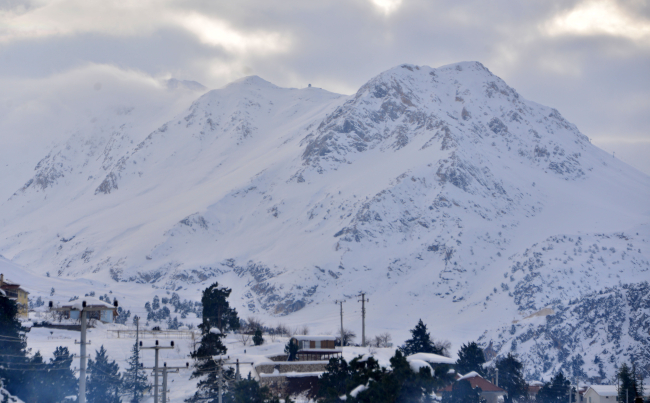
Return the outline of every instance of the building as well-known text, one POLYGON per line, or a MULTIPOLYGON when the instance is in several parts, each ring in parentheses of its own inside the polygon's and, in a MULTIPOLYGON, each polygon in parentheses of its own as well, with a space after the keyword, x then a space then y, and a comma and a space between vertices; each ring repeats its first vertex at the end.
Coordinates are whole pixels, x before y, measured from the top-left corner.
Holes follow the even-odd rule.
POLYGON ((255 369, 259 376, 260 385, 269 387, 274 395, 281 395, 305 393, 312 398, 316 396, 319 376, 325 371, 330 358, 334 358, 342 355, 342 350, 335 347, 336 336, 324 335, 297 335, 290 338, 290 343, 299 346, 295 361, 287 361, 288 357, 284 355, 269 357, 270 362, 257 364, 255 369))
MULTIPOLYGON (((485 399, 489 403, 497 403, 500 397, 507 395, 506 391, 483 378, 476 372, 473 371, 465 375, 458 377, 456 381, 457 382, 461 380, 467 380, 473 389, 479 387, 481 390, 480 396, 485 399)), ((453 384, 448 386, 438 391, 440 392, 445 393, 451 393, 453 384)))
POLYGON ((615 403, 617 400, 618 391, 616 385, 591 385, 587 390, 584 395, 584 403, 615 403))
POLYGON ((18 307, 18 312, 20 316, 24 318, 28 318, 29 301, 28 298, 29 293, 20 287, 20 285, 12 282, 4 278, 4 274, 0 274, 0 288, 9 299, 15 300, 18 307))
POLYGON ((82 301, 86 301, 87 317, 88 320, 93 319, 106 323, 113 323, 118 314, 117 307, 95 297, 84 297, 81 299, 75 300, 57 307, 56 310, 62 313, 65 319, 80 320, 80 311, 82 308, 82 301))
POLYGON ((327 361, 342 354, 341 350, 335 347, 336 336, 324 335, 297 335, 290 338, 290 343, 298 345, 297 361, 319 361, 323 360, 327 361))
MULTIPOLYGON (((584 393, 583 403, 614 403, 618 401, 618 391, 616 385, 590 385, 584 393)), ((643 394, 644 401, 650 397, 650 387, 645 387, 643 394)), ((633 402, 634 398, 630 396, 629 403, 633 402)))

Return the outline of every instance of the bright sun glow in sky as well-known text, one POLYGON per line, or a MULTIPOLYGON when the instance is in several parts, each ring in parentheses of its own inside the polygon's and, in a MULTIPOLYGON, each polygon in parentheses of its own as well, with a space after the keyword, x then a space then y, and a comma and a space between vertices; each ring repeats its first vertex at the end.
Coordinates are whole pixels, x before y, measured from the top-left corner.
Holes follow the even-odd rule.
POLYGON ((650 21, 630 16, 615 3, 611 1, 601 0, 594 1, 586 1, 578 5, 573 9, 554 18, 547 26, 548 32, 553 35, 573 34, 584 35, 608 35, 625 37, 635 40, 650 40, 650 21))

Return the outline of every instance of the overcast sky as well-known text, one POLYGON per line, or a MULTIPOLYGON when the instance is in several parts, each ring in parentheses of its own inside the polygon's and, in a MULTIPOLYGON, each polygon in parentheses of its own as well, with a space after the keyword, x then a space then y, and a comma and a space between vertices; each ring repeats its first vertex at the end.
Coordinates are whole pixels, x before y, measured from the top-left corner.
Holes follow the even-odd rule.
MULTIPOLYGON (((171 77, 196 81, 214 89, 243 76, 255 74, 282 87, 303 87, 309 84, 349 95, 376 74, 404 62, 435 67, 460 61, 478 60, 528 99, 554 107, 600 147, 650 175, 650 1, 577 0, 573 1, 533 0, 520 1, 504 0, 201 0, 0 0, 0 128, 9 126, 1 119, 24 120, 35 103, 82 102, 99 82, 106 92, 114 85, 120 95, 159 98, 155 88, 159 80, 171 77)), ((4 131, 4 143, 20 133, 4 131)))

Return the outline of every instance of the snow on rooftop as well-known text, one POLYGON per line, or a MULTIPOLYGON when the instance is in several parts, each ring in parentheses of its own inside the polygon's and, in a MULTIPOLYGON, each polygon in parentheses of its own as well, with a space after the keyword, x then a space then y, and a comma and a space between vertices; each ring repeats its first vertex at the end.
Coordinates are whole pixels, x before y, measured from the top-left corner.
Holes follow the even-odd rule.
POLYGON ((615 385, 591 385, 590 388, 594 390, 598 395, 603 396, 616 396, 618 393, 615 385))
POLYGON ((460 378, 457 380, 461 380, 471 378, 478 377, 482 378, 481 375, 474 371, 473 371, 464 375, 460 378))
POLYGON ((81 310, 83 306, 83 301, 85 301, 87 307, 95 307, 116 308, 111 304, 106 302, 95 297, 84 297, 77 300, 67 303, 62 304, 62 307, 69 308, 76 310, 81 310))
POLYGON ((413 371, 417 373, 422 368, 427 368, 431 369, 431 366, 426 362, 425 361, 416 359, 411 359, 413 360, 408 360, 410 366, 413 371))
POLYGON ((455 364, 455 360, 451 359, 451 358, 435 354, 427 353, 418 353, 407 356, 407 360, 422 360, 428 363, 437 364, 455 364))
POLYGON ((5 296, 6 298, 6 293, 2 290, 0 288, 0 295, 5 296))
POLYGON ((293 338, 299 341, 334 341, 338 338, 336 336, 328 335, 297 335, 293 336, 293 338))

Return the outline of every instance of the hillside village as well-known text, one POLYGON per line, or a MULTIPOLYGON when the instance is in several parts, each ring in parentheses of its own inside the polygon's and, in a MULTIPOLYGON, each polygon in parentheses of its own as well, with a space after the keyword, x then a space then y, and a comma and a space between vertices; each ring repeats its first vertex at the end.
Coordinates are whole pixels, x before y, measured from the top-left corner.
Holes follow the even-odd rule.
MULTIPOLYGON (((84 340, 86 331, 93 342, 88 342, 90 362, 87 393, 91 402, 191 402, 208 401, 245 402, 319 402, 440 401, 444 403, 554 402, 601 403, 622 402, 622 396, 637 403, 650 401, 650 387, 644 387, 644 377, 634 364, 624 364, 616 373, 606 376, 607 383, 594 383, 589 379, 569 378, 576 373, 560 371, 547 380, 524 378, 523 367, 516 354, 499 357, 490 352, 490 346, 471 343, 463 344, 455 355, 449 342, 432 338, 427 326, 420 320, 410 332, 412 337, 400 346, 393 346, 389 332, 357 341, 355 332, 345 328, 331 334, 311 334, 308 327, 267 326, 258 318, 241 319, 228 302, 231 290, 216 283, 204 290, 198 315, 184 313, 188 325, 180 324, 157 314, 162 301, 156 300, 146 308, 150 318, 126 323, 127 311, 120 308, 117 300, 106 295, 98 298, 88 295, 72 298, 69 303, 25 302, 26 287, 2 276, 0 296, 3 324, 0 328, 0 377, 3 383, 0 393, 9 402, 46 401, 36 393, 24 391, 25 378, 44 377, 39 382, 48 382, 47 372, 67 371, 68 380, 57 376, 57 392, 63 397, 78 393, 77 383, 79 359, 77 340, 84 340), (154 363, 147 349, 162 349, 162 362, 154 363), (107 374, 114 378, 113 388, 98 389, 97 382, 104 383, 107 374), (26 361, 15 360, 19 355, 5 354, 11 350, 23 353, 26 361), (24 349, 12 346, 19 339, 27 341, 24 349), (50 357, 54 345, 58 346, 50 365, 43 358, 50 357), (14 330, 7 315, 13 313, 14 330), (140 366, 140 376, 132 371, 140 366), (92 396, 103 393, 107 399, 92 396)), ((197 305, 164 297, 162 305, 196 311, 197 305)), ((553 312, 542 312, 543 317, 553 312)))

